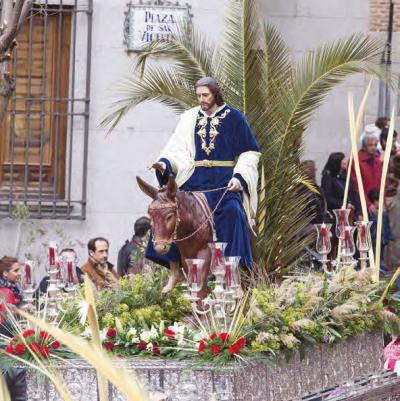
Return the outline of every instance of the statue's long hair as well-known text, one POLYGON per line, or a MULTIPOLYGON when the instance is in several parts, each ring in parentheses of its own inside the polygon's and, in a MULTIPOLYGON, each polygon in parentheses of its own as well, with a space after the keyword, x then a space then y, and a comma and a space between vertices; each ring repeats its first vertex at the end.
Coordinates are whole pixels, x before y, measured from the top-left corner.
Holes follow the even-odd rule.
POLYGON ((198 87, 204 86, 209 88, 215 99, 217 106, 222 106, 225 102, 219 86, 217 82, 214 78, 210 77, 204 77, 197 81, 195 85, 195 89, 198 87))

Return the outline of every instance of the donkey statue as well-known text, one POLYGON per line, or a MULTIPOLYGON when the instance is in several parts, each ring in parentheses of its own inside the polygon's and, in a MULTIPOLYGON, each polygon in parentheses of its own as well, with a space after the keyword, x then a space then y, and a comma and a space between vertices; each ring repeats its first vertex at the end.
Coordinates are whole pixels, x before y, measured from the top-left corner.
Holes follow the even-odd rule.
POLYGON ((188 267, 186 263, 186 258, 198 258, 204 260, 201 281, 202 285, 198 295, 201 299, 206 296, 207 280, 210 268, 212 253, 208 245, 213 239, 213 228, 211 220, 211 212, 204 196, 198 193, 179 191, 175 179, 171 175, 167 185, 159 189, 150 185, 140 178, 136 177, 140 189, 147 195, 153 199, 147 210, 151 220, 154 249, 161 254, 166 254, 170 249, 172 242, 176 243, 181 255, 180 263, 170 262, 170 275, 169 280, 162 292, 170 292, 178 282, 184 279, 182 268, 187 272, 188 267))

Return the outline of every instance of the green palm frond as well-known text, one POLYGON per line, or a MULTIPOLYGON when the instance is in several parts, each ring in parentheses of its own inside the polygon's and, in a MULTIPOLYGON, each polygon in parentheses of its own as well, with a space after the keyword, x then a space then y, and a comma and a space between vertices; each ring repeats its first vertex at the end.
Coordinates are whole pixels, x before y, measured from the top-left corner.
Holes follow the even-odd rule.
POLYGON ((146 74, 142 77, 132 77, 128 76, 120 82, 115 92, 119 99, 111 105, 111 110, 101 123, 102 126, 110 126, 110 131, 114 129, 125 115, 133 108, 139 104, 148 101, 158 101, 170 107, 177 113, 194 106, 196 101, 195 95, 192 87, 175 72, 161 67, 152 65, 147 67, 146 74))
POLYGON ((143 75, 148 59, 167 59, 172 63, 177 74, 184 80, 186 80, 193 85, 201 77, 213 75, 214 71, 213 67, 215 55, 215 48, 213 44, 202 36, 195 27, 189 27, 185 24, 177 27, 175 31, 174 36, 171 40, 157 40, 152 42, 141 50, 138 55, 137 67, 143 75))

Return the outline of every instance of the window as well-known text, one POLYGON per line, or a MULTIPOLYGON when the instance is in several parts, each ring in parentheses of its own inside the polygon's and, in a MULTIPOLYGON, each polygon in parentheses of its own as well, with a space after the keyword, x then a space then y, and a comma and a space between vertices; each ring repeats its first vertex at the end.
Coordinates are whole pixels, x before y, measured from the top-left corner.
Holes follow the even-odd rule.
POLYGON ((10 213, 16 202, 23 202, 29 206, 31 217, 73 218, 85 218, 86 176, 90 66, 91 14, 91 1, 84 7, 79 5, 77 0, 70 5, 65 0, 60 3, 33 7, 30 17, 18 36, 17 40, 18 44, 14 51, 11 69, 16 83, 15 93, 9 104, 7 115, 0 130, 1 145, 0 154, 0 213, 10 213), (84 130, 79 130, 79 139, 74 135, 76 126, 83 126, 84 130), (78 61, 84 64, 85 69, 80 65, 78 77, 78 61), (82 46, 82 39, 86 39, 86 46, 82 46))

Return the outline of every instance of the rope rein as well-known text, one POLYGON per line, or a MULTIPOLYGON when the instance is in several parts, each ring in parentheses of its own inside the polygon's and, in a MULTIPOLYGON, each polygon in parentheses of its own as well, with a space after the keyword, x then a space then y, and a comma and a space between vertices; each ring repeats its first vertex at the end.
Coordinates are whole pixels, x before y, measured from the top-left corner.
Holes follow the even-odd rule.
POLYGON ((182 242, 187 240, 191 238, 197 234, 204 226, 210 222, 216 211, 220 205, 223 199, 228 191, 228 186, 227 186, 219 188, 210 190, 202 191, 192 191, 190 192, 199 193, 204 193, 215 192, 221 190, 225 190, 217 203, 215 207, 203 222, 194 232, 187 236, 182 238, 177 239, 177 231, 180 220, 179 213, 179 207, 177 207, 177 223, 175 228, 174 237, 174 242, 182 242))

